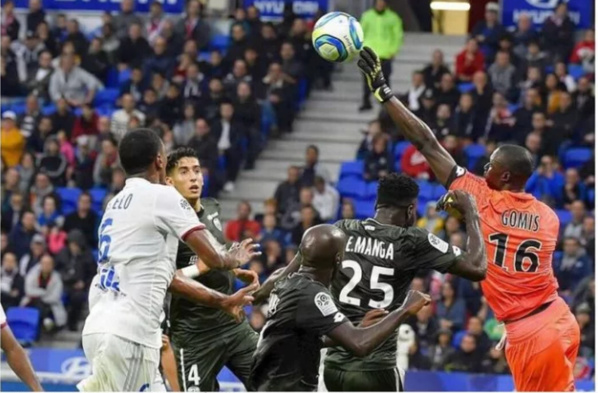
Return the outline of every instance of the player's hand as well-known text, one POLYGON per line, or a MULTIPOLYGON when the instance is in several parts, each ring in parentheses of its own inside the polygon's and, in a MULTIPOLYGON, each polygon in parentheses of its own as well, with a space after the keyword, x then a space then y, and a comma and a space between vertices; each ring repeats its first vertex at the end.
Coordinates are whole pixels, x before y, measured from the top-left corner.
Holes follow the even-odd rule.
POLYGON ((370 48, 366 46, 360 52, 360 58, 357 63, 360 70, 364 75, 371 91, 379 102, 384 103, 393 97, 392 92, 388 85, 383 74, 380 60, 375 52, 370 48))
POLYGON ((234 272, 236 277, 242 281, 247 284, 250 284, 257 285, 257 289, 255 290, 259 289, 259 277, 257 273, 255 271, 247 269, 235 269, 234 272))
POLYGON ((255 257, 261 255, 261 252, 256 250, 259 248, 259 244, 254 243, 252 239, 246 239, 239 243, 233 244, 229 251, 235 260, 237 260, 239 264, 238 266, 244 265, 250 261, 255 257))
POLYGON ((244 307, 252 303, 254 299, 252 295, 257 289, 258 285, 253 284, 248 286, 241 289, 232 295, 229 296, 222 301, 221 306, 222 310, 226 312, 234 318, 237 322, 241 322, 245 318, 244 307))
POLYGON ((387 311, 383 309, 375 309, 367 312, 364 316, 358 327, 363 328, 370 326, 375 324, 388 315, 388 311, 387 311))
POLYGON ((450 191, 446 194, 437 202, 437 210, 443 210, 459 218, 477 211, 475 201, 471 195, 461 190, 457 190, 453 191, 450 191))
POLYGON ((166 350, 168 347, 170 343, 169 338, 166 334, 162 334, 162 346, 161 350, 166 350))
POLYGON ((416 315, 419 311, 421 309, 425 306, 429 305, 431 303, 431 299, 429 295, 423 293, 418 291, 410 290, 407 295, 401 307, 411 315, 416 315))

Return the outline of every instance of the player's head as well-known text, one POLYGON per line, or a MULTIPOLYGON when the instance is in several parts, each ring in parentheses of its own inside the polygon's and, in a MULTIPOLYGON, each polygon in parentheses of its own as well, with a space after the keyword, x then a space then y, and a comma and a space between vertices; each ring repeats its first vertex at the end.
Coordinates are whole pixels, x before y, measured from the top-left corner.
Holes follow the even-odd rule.
POLYGON ((145 128, 137 128, 125 134, 119 145, 119 153, 121 164, 127 176, 132 177, 137 176, 144 177, 148 180, 164 184, 165 180, 166 156, 164 146, 158 135, 152 130, 145 128))
POLYGON ((484 176, 489 187, 496 190, 504 190, 519 191, 523 190, 527 181, 533 172, 533 158, 528 150, 520 146, 507 144, 501 146, 492 153, 489 163, 485 167, 484 176))
POLYGON ((388 224, 399 226, 406 227, 415 225, 416 215, 416 205, 419 191, 419 187, 415 181, 411 178, 401 174, 392 173, 379 180, 377 193, 376 208, 376 215, 381 219, 383 215, 388 224))
POLYGON ((335 275, 339 262, 343 259, 346 240, 344 232, 336 226, 328 224, 321 224, 308 229, 303 236, 299 249, 302 259, 302 265, 315 270, 324 274, 323 280, 329 281, 335 275))
POLYGON ((166 168, 166 184, 174 186, 181 195, 191 203, 199 199, 202 192, 203 184, 203 177, 199 161, 195 150, 188 147, 180 147, 170 154, 168 156, 166 168))

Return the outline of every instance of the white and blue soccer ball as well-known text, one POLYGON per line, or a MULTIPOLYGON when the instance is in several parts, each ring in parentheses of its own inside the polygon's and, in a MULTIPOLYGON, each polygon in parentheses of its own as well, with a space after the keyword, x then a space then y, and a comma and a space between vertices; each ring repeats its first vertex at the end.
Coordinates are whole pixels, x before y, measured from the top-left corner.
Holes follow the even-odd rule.
POLYGON ((326 60, 333 62, 343 62, 351 59, 360 52, 363 46, 363 31, 357 19, 347 13, 339 12, 331 12, 324 15, 316 22, 312 35, 312 43, 317 53, 326 60))

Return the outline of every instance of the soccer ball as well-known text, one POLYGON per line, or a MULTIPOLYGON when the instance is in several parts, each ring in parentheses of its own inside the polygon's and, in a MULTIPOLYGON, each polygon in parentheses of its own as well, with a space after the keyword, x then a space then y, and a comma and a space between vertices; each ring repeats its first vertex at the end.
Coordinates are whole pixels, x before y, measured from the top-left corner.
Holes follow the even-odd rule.
POLYGON ((351 59, 363 48, 363 31, 358 21, 352 16, 346 13, 340 12, 332 12, 322 16, 316 23, 312 35, 312 43, 317 53, 326 60, 333 62, 343 62, 351 59))

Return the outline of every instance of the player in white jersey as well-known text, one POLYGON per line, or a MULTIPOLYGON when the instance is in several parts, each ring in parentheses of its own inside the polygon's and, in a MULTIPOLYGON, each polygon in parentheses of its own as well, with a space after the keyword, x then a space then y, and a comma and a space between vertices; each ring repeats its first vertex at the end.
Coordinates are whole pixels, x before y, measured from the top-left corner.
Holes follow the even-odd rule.
POLYGON ((0 308, 0 327, 1 331, 0 342, 0 346, 5 355, 8 364, 18 377, 22 381, 33 391, 43 391, 39 381, 34 371, 27 355, 25 351, 16 339, 7 323, 5 313, 1 305, 0 308))
POLYGON ((166 156, 162 142, 152 130, 138 129, 127 133, 119 145, 120 162, 128 177, 124 189, 108 203, 99 230, 99 261, 98 272, 91 285, 89 299, 90 312, 83 330, 83 348, 92 368, 92 375, 77 386, 81 391, 147 391, 151 389, 160 358, 161 338, 160 319, 164 300, 167 290, 207 305, 220 308, 235 315, 240 315, 243 306, 251 302, 250 294, 257 287, 248 287, 230 296, 216 292, 176 272, 175 260, 179 239, 185 242, 193 249, 208 268, 233 269, 247 262, 256 254, 255 245, 245 242, 226 253, 219 253, 212 247, 211 242, 190 205, 174 188, 164 185, 166 156))

